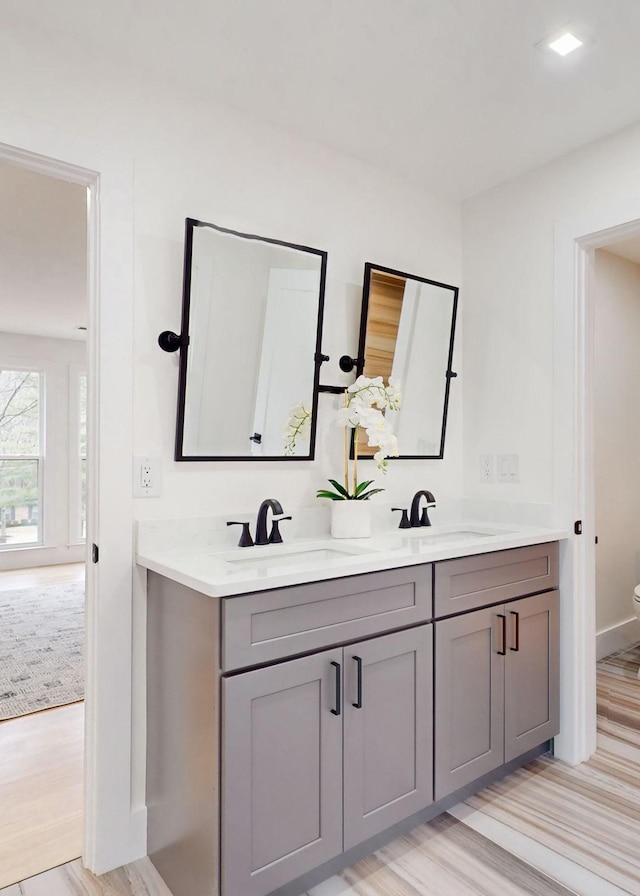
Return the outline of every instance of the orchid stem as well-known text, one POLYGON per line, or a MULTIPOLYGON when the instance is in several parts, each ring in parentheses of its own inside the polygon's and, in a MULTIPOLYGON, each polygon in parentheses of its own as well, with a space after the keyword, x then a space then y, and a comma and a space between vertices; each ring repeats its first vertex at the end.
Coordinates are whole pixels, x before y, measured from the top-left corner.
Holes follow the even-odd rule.
POLYGON ((353 476, 353 493, 355 497, 357 488, 357 471, 358 449, 358 437, 359 427, 355 426, 353 434, 354 457, 353 476))
MULTIPOLYGON (((346 425, 344 428, 344 486, 347 493, 349 489, 349 468, 348 464, 349 458, 349 429, 346 425)), ((345 388, 344 397, 344 407, 348 407, 348 393, 345 388)))

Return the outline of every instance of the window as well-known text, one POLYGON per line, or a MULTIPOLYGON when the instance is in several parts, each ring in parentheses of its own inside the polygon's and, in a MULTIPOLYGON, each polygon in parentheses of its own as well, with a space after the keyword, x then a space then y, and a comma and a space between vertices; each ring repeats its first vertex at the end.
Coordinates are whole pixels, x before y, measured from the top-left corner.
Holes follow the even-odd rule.
POLYGON ((42 517, 43 441, 43 373, 37 370, 2 368, 0 372, 0 549, 42 543, 41 521, 42 517))

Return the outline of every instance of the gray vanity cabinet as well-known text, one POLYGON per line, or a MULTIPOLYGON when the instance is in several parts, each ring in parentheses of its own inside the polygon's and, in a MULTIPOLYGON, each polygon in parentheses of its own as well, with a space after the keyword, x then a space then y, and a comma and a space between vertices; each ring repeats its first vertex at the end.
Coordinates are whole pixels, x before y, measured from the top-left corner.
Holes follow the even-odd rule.
POLYGON ((440 799, 557 735, 559 726, 558 677, 558 620, 559 616, 558 591, 552 591, 435 622, 435 799, 440 799))
POLYGON ((344 850, 352 847, 429 805, 433 798, 432 775, 432 722, 433 714, 432 625, 423 625, 344 648, 345 688, 344 727, 344 850))
POLYGON ((342 666, 341 648, 233 676, 222 681, 222 893, 228 896, 256 896, 267 893, 336 856, 342 851, 342 718, 330 710, 336 710, 335 663, 342 666))
POLYGON ((435 622, 435 798, 439 799, 500 766, 503 761, 504 682, 502 657, 496 652, 495 637, 498 608, 489 608, 435 622))
POLYGON ((149 856, 175 896, 261 896, 298 892, 379 844, 388 832, 443 811, 459 788, 482 786, 485 774, 501 775, 504 763, 543 751, 558 729, 558 545, 549 543, 214 599, 149 570, 147 582, 147 795, 149 856))
POLYGON ((222 681, 222 896, 262 896, 427 806, 432 800, 432 626, 426 625, 237 675, 222 681))
POLYGON ((508 762, 556 735, 559 730, 559 591, 553 591, 509 603, 505 607, 508 648, 505 655, 505 734, 504 761, 508 762))

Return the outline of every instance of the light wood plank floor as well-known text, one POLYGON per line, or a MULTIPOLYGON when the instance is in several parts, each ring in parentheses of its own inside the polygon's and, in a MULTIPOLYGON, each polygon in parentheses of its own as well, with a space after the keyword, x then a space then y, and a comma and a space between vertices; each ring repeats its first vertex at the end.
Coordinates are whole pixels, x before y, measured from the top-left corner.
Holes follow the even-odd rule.
MULTIPOLYGON (((72 704, 0 722, 0 887, 4 887, 79 857, 82 849, 84 718, 84 702, 72 704)), ((0 571, 0 590, 9 590, 53 583, 84 581, 84 563, 74 563, 55 566, 6 571, 0 571)))
POLYGON ((81 702, 6 721, 0 723, 0 888, 80 856, 82 849, 84 704, 81 702))
POLYGON ((9 590, 32 587, 41 585, 84 581, 85 569, 85 563, 72 563, 41 567, 25 568, 13 570, 0 570, 0 590, 9 590))

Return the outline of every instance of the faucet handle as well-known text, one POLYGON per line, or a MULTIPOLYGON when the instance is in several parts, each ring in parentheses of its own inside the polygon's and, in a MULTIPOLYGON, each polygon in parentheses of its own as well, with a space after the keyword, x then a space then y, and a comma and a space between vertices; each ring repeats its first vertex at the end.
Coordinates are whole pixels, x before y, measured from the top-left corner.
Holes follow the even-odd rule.
POLYGON ((281 534, 279 530, 279 523, 284 520, 292 520, 292 516, 280 516, 282 517, 272 519, 272 527, 271 532, 269 538, 269 543, 276 544, 282 543, 282 538, 281 534))
POLYGON ((249 527, 250 523, 249 522, 231 521, 227 521, 226 525, 229 526, 238 525, 242 526, 242 530, 238 546, 241 547, 253 546, 254 542, 251 536, 249 527))
POLYGON ((429 503, 423 509, 419 525, 422 527, 425 526, 430 526, 432 525, 428 515, 428 509, 431 507, 436 507, 435 503, 429 503))
POLYGON ((401 508, 391 508, 392 512, 398 511, 402 513, 401 519, 399 524, 399 528, 402 529, 411 528, 411 525, 409 521, 407 509, 401 508))

